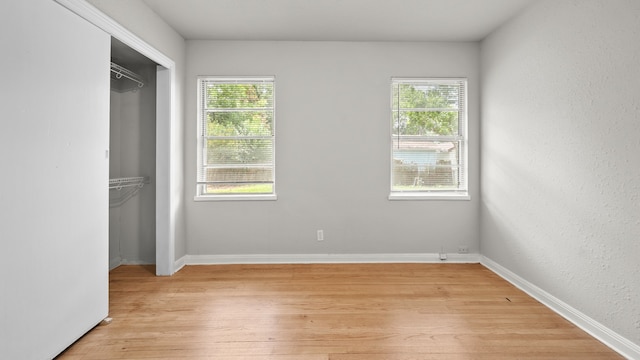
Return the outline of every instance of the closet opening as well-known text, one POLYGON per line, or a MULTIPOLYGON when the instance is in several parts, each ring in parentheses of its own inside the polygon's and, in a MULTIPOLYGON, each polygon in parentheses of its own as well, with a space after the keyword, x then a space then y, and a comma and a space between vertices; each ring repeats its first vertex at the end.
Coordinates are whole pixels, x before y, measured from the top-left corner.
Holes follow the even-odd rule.
POLYGON ((158 64, 112 36, 111 43, 111 64, 109 185, 109 270, 123 264, 156 264, 156 128, 157 75, 158 64))

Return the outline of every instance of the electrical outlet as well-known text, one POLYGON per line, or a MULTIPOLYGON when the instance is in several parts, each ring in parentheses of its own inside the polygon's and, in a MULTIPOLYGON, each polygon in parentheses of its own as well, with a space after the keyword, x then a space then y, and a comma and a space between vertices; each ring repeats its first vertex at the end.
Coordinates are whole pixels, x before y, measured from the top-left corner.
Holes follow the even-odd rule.
POLYGON ((317 241, 324 241, 324 235, 323 230, 317 230, 317 241))
POLYGON ((460 245, 459 247, 458 245, 458 253, 461 254, 466 254, 470 251, 469 250, 468 246, 464 245, 460 245))

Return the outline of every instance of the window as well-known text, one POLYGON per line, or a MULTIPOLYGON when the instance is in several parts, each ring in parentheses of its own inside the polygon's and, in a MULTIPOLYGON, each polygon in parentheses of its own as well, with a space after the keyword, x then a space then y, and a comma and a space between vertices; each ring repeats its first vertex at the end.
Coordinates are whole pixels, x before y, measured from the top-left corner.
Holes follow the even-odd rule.
POLYGON ((198 79, 199 101, 197 199, 227 200, 246 199, 275 199, 275 134, 274 77, 241 78, 201 77, 198 79))
POLYGON ((391 192, 390 199, 444 198, 459 199, 468 199, 467 184, 467 144, 466 127, 467 121, 466 98, 466 79, 420 79, 392 78, 392 98, 391 131, 392 137, 391 192))

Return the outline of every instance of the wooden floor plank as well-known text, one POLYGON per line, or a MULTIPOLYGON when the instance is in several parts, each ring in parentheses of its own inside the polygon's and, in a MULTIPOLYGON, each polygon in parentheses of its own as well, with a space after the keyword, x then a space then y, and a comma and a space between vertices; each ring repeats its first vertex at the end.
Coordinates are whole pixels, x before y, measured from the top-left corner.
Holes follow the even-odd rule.
POLYGON ((110 316, 114 319, 110 325, 96 327, 61 355, 59 359, 243 359, 304 360, 515 359, 622 359, 619 355, 479 264, 312 264, 308 265, 242 265, 188 266, 172 277, 156 277, 152 266, 121 266, 110 273, 110 316))

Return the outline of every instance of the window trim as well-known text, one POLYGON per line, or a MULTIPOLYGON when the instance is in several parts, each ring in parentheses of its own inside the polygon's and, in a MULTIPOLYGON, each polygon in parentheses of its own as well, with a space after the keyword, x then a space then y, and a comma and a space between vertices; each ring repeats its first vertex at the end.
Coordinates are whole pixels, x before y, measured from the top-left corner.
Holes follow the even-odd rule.
MULTIPOLYGON (((397 83, 410 82, 417 82, 460 81, 464 83, 464 108, 461 112, 464 117, 463 121, 459 121, 458 128, 458 135, 449 136, 430 136, 435 139, 441 140, 450 140, 462 138, 463 146, 461 156, 464 165, 465 189, 457 190, 408 191, 393 191, 393 174, 394 162, 393 141, 394 137, 393 130, 393 122, 390 120, 389 131, 389 154, 390 158, 389 167, 389 193, 388 200, 393 201, 398 200, 402 201, 409 200, 452 200, 456 201, 463 200, 467 201, 472 199, 469 193, 469 180, 468 145, 469 141, 468 134, 468 78, 464 77, 392 77, 389 96, 390 102, 388 119, 393 119, 394 108, 393 101, 393 91, 394 87, 397 83)), ((429 139, 429 135, 424 137, 429 139)))
MULTIPOLYGON (((275 76, 212 76, 202 75, 197 77, 197 117, 196 166, 196 194, 193 200, 199 202, 214 201, 273 201, 277 200, 276 185, 276 104, 276 91, 275 76), (273 173, 273 184, 271 193, 244 194, 240 193, 224 194, 203 194, 201 188, 202 185, 198 178, 200 174, 202 160, 203 142, 206 137, 202 134, 203 129, 202 122, 204 119, 204 108, 203 103, 204 97, 202 93, 202 81, 206 80, 242 82, 261 81, 271 81, 273 88, 273 133, 272 137, 273 141, 273 157, 272 161, 273 173)), ((239 137, 244 139, 245 137, 239 137)))

